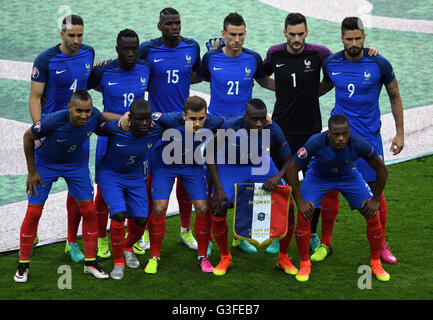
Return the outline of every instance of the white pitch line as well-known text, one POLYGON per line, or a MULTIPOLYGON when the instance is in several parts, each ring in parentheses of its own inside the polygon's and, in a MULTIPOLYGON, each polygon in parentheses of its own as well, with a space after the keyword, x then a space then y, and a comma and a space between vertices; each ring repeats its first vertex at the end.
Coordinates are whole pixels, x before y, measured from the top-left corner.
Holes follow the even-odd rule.
POLYGON ((348 16, 356 16, 362 19, 366 28, 378 28, 392 30, 433 34, 433 21, 429 20, 422 20, 388 17, 372 15, 373 6, 369 1, 363 0, 340 0, 338 1, 332 0, 259 0, 263 3, 276 8, 289 12, 299 12, 306 16, 314 18, 328 21, 341 23, 344 18, 348 16))

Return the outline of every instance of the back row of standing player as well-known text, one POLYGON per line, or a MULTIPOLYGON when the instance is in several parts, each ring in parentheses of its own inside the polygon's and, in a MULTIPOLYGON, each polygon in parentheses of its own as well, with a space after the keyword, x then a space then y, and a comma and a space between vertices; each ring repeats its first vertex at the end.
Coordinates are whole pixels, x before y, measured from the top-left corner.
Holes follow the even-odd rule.
MULTIPOLYGON (((300 14, 289 14, 285 23, 284 34, 288 42, 270 48, 264 63, 257 52, 243 48, 246 31, 245 23, 240 15, 233 13, 226 17, 222 33, 226 45, 205 54, 200 64, 200 49, 196 40, 180 37, 181 23, 179 14, 175 9, 165 8, 160 13, 158 28, 162 32, 162 37, 145 42, 138 47, 138 36, 131 30, 123 30, 118 36, 116 50, 119 58, 92 70, 94 54, 93 48, 81 44, 83 33, 83 23, 74 23, 75 16, 72 20, 72 28, 62 31, 63 44, 50 49, 36 59, 33 70, 30 100, 30 110, 33 122, 51 112, 65 108, 70 96, 76 89, 98 88, 103 94, 105 111, 123 114, 134 99, 143 98, 145 91, 149 91, 149 100, 154 112, 182 111, 183 102, 189 95, 190 84, 205 80, 210 81, 211 91, 209 113, 228 117, 244 112, 246 103, 252 98, 253 78, 263 87, 277 92, 273 118, 282 128, 293 153, 313 134, 322 130, 318 97, 332 89, 334 82, 337 86, 336 112, 346 114, 349 118, 366 119, 365 123, 351 123, 351 130, 363 136, 381 152, 378 98, 381 85, 385 84, 391 100, 391 105, 396 123, 396 136, 393 140, 391 149, 396 155, 403 147, 403 113, 396 80, 388 62, 384 58, 362 60, 362 68, 366 69, 362 86, 359 79, 342 79, 341 84, 333 77, 342 71, 330 71, 328 66, 354 62, 363 49, 365 35, 353 37, 342 37, 348 57, 340 53, 327 60, 324 81, 320 82, 320 71, 323 61, 332 54, 326 47, 304 43, 308 32, 305 18, 300 14), (373 101, 371 108, 360 115, 355 113, 357 103, 366 103, 356 99, 359 90, 373 101), (368 83, 374 83, 369 94, 368 83), (269 77, 273 72, 275 80, 269 77), (342 106, 337 101, 345 101, 342 106), (42 105, 43 97, 47 102, 42 105), (346 110, 345 106, 354 106, 346 110), (337 96, 346 93, 345 97, 337 96)), ((76 242, 76 232, 79 222, 79 212, 74 209, 74 204, 68 201, 68 243, 71 256, 76 242)), ((327 208, 334 208, 325 220, 322 216, 323 231, 328 231, 323 239, 325 252, 329 252, 330 236, 338 207, 338 197, 330 198, 327 208), (329 221, 325 229, 325 221, 329 221)), ((99 208, 100 226, 104 226, 108 212, 101 197, 97 195, 96 204, 99 208)), ((382 258, 390 262, 394 259, 385 245, 382 258)), ((105 143, 98 141, 97 158, 104 154, 105 143)), ((386 209, 380 211, 384 227, 386 217, 386 209)), ((373 182, 375 177, 370 177, 366 182, 373 182)), ((180 202, 189 201, 185 196, 180 202)))

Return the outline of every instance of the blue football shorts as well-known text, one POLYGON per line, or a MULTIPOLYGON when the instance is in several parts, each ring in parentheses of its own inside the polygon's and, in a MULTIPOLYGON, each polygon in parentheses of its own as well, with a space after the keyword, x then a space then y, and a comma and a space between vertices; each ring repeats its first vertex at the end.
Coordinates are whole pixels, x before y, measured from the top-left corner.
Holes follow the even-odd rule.
POLYGON ((304 201, 309 201, 313 202, 315 208, 320 208, 322 199, 327 192, 334 190, 340 191, 349 203, 351 210, 362 208, 362 204, 364 200, 371 199, 373 195, 368 185, 360 173, 356 170, 352 171, 352 175, 335 178, 330 179, 319 175, 315 175, 312 170, 308 170, 301 186, 301 193, 304 201))
POLYGON ((152 198, 155 200, 168 200, 172 191, 174 183, 176 177, 180 178, 183 185, 188 193, 189 199, 194 200, 208 200, 208 187, 204 167, 199 165, 185 165, 173 166, 157 165, 152 167, 152 179, 151 183, 152 187, 152 198))
POLYGON ((146 184, 146 179, 144 175, 131 175, 118 173, 108 168, 98 167, 98 183, 104 200, 109 208, 110 216, 120 212, 126 212, 127 217, 148 217, 148 200, 146 184))
POLYGON ((37 188, 38 194, 37 198, 34 192, 31 197, 28 194, 28 199, 29 203, 44 203, 47 199, 53 183, 60 177, 64 178, 70 195, 78 200, 86 200, 93 199, 94 191, 89 169, 87 164, 79 166, 72 164, 36 164, 36 169, 41 177, 45 187, 43 188, 38 183, 37 188))

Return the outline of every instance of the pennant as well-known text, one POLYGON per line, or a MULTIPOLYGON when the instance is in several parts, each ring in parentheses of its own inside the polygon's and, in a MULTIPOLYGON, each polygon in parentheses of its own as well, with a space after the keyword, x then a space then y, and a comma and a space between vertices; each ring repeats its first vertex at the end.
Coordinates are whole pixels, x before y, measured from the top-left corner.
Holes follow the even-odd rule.
POLYGON ((256 245, 261 246, 274 240, 282 239, 286 234, 288 227, 288 219, 289 201, 291 193, 291 186, 278 185, 274 191, 268 192, 262 188, 263 183, 255 183, 253 184, 235 184, 234 218, 233 216, 234 233, 235 237, 245 240, 256 245))

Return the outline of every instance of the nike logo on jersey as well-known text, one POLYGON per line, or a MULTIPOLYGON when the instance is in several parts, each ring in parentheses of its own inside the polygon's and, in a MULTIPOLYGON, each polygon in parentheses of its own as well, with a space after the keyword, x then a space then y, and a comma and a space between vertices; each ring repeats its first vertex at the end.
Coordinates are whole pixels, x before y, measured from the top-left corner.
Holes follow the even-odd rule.
POLYGON ((285 65, 286 64, 276 64, 276 66, 277 68, 285 65))
POLYGON ((110 82, 109 80, 108 85, 110 86, 118 84, 117 82, 110 82))
POLYGON ((117 143, 116 146, 121 147, 125 147, 128 145, 124 145, 117 143))
POLYGON ((213 69, 213 70, 218 71, 218 70, 222 70, 224 68, 219 68, 214 66, 213 69))
POLYGON ((64 142, 68 139, 58 139, 55 141, 60 142, 64 142))
POLYGON ((57 70, 56 69, 56 74, 60 74, 66 71, 68 70, 59 70, 61 71, 57 70))
POLYGON ((332 72, 332 75, 336 75, 341 74, 341 72, 332 72))
POLYGON ((164 60, 166 59, 162 58, 164 59, 156 59, 155 57, 153 61, 156 63, 164 60))

